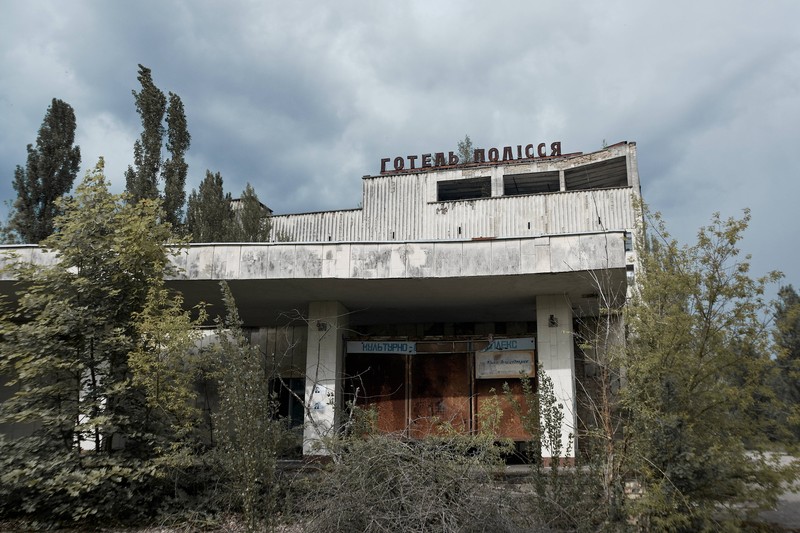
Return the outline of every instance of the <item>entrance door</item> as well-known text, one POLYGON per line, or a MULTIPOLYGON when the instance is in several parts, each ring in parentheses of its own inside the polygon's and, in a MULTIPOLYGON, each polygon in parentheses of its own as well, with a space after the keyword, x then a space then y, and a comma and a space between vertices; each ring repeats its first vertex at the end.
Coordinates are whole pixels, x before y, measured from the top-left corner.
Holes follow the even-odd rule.
POLYGON ((534 375, 535 361, 532 338, 489 341, 470 340, 432 341, 353 341, 345 358, 346 386, 346 400, 362 408, 374 408, 377 412, 377 429, 384 433, 399 433, 414 438, 440 433, 446 427, 462 433, 477 431, 479 422, 476 415, 483 403, 494 395, 498 396, 503 414, 499 429, 500 436, 520 440, 527 439, 519 417, 503 394, 503 385, 508 382, 512 396, 521 404, 525 404, 519 379, 520 369, 534 375), (483 363, 479 371, 476 367, 476 359, 483 363))
POLYGON ((430 353, 411 356, 410 377, 411 390, 410 399, 410 412, 409 435, 414 438, 419 438, 442 431, 446 425, 461 433, 468 433, 472 427, 471 404, 471 380, 470 376, 471 358, 469 353, 454 353, 448 354, 430 353))
POLYGON ((346 355, 346 389, 347 401, 354 402, 358 408, 377 409, 377 429, 383 433, 404 432, 407 426, 407 376, 408 354, 373 354, 357 353, 346 355))

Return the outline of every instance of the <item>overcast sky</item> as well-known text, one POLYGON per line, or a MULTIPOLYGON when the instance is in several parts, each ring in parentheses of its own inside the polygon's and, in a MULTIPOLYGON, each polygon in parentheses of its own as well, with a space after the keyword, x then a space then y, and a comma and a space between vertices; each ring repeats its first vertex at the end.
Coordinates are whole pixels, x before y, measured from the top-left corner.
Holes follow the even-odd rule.
POLYGON ((468 133, 477 148, 560 141, 565 152, 590 152, 619 141, 637 141, 643 196, 652 209, 662 211, 673 234, 688 243, 716 210, 724 216, 740 216, 743 208, 751 207, 753 220, 742 248, 753 255, 754 273, 775 269, 786 272, 785 282, 800 285, 798 154, 800 150, 800 2, 688 1, 657 2, 495 1, 486 3, 394 0, 390 2, 150 1, 0 0, 0 199, 11 200, 14 167, 25 162, 27 144, 34 142, 46 109, 55 96, 74 106, 84 174, 103 155, 115 193, 124 189, 124 170, 132 161, 132 146, 142 130, 130 90, 138 90, 137 63, 150 67, 157 87, 182 96, 192 139, 187 192, 198 186, 207 169, 221 172, 227 190, 237 197, 249 180, 262 200, 278 214, 357 207, 361 198, 361 176, 378 174, 381 158, 450 150, 468 133))

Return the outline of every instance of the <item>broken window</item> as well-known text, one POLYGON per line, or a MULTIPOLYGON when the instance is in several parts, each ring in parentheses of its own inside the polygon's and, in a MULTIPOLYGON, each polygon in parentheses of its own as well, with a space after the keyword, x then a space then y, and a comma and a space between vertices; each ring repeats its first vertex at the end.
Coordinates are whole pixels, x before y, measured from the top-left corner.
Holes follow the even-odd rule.
POLYGON ((558 170, 549 172, 543 172, 519 174, 506 174, 504 177, 504 190, 503 195, 508 196, 534 194, 552 192, 556 192, 560 191, 559 174, 558 170))
POLYGON ((491 184, 490 177, 481 177, 455 180, 439 181, 437 184, 437 201, 450 201, 491 197, 491 184))
POLYGON ((628 179, 626 158, 624 156, 571 169, 565 171, 565 185, 567 191, 574 190, 596 189, 628 186, 628 179))

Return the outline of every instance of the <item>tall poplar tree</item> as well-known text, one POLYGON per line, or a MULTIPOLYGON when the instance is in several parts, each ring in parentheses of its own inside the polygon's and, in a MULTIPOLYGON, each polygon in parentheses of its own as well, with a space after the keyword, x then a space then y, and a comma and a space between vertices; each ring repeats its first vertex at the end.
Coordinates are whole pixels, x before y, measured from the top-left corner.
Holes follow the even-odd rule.
POLYGON ((137 111, 141 119, 143 130, 140 137, 134 144, 134 165, 127 168, 126 175, 126 188, 133 203, 145 198, 151 199, 162 198, 165 212, 165 220, 176 226, 181 223, 185 198, 185 182, 188 168, 185 159, 185 154, 189 147, 191 138, 188 129, 183 105, 179 96, 170 91, 169 98, 153 83, 151 70, 140 64, 138 79, 141 85, 140 92, 132 91, 137 111), (162 163, 162 149, 166 133, 166 147, 170 157, 162 163), (163 194, 159 194, 159 180, 164 182, 163 194))
POLYGON ((183 105, 179 96, 170 92, 166 118, 167 124, 167 150, 172 156, 165 161, 162 173, 164 180, 164 200, 165 220, 175 227, 181 223, 183 218, 183 208, 186 200, 185 185, 188 170, 188 166, 184 158, 185 154, 189 147, 191 138, 187 126, 183 105))
POLYGON ((132 91, 137 111, 140 116, 143 128, 140 138, 134 144, 134 168, 129 166, 126 175, 126 186, 132 200, 136 202, 144 198, 153 199, 158 198, 158 190, 157 181, 161 166, 161 152, 165 128, 163 123, 167 102, 166 98, 162 91, 155 86, 152 79, 151 70, 140 64, 138 78, 142 89, 138 92, 132 91))
POLYGON ((53 233, 53 220, 60 212, 56 201, 70 190, 79 169, 81 157, 79 147, 73 146, 76 127, 75 115, 72 107, 64 101, 54 98, 48 108, 38 134, 35 147, 29 143, 27 147, 27 162, 25 167, 16 166, 13 185, 17 193, 9 223, 9 228, 21 242, 36 244, 53 233))

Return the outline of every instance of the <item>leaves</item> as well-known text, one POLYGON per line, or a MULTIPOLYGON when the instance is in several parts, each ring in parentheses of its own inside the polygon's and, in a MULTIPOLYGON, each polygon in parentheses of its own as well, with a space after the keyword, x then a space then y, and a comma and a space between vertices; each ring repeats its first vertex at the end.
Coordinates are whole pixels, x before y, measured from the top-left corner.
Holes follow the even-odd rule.
POLYGON ((169 227, 161 222, 159 202, 145 199, 134 205, 109 192, 101 160, 76 189, 73 197, 64 199, 58 204, 64 213, 56 219, 56 232, 41 243, 43 248, 55 254, 57 261, 50 266, 15 264, 11 267, 20 283, 17 303, 6 303, 2 312, 3 341, 0 345, 0 368, 15 386, 14 396, 0 405, 0 421, 26 425, 29 435, 1 444, 0 485, 4 513, 15 512, 17 497, 26 502, 28 511, 53 520, 81 520, 93 514, 111 515, 147 511, 146 501, 156 493, 140 488, 153 482, 154 466, 161 450, 159 437, 169 438, 169 428, 184 438, 188 415, 173 407, 170 419, 150 415, 154 405, 148 380, 159 371, 161 380, 169 381, 167 404, 190 403, 181 372, 184 356, 191 343, 191 322, 162 284, 165 274, 171 272, 167 249, 172 239, 169 227), (149 367, 141 362, 164 355, 166 349, 170 358, 167 365, 149 367), (145 341, 161 335, 157 345, 145 341), (157 323, 162 329, 146 328, 157 323))
POLYGON ((765 444, 765 420, 753 415, 754 398, 766 402, 770 397, 769 383, 764 379, 771 365, 767 305, 763 297, 767 285, 781 276, 774 272, 758 279, 749 276, 749 257, 742 257, 737 246, 751 218, 747 210, 742 218, 723 219, 715 213, 709 226, 700 228, 695 246, 681 246, 668 235, 659 216, 651 216, 651 239, 640 238, 639 261, 634 297, 628 309, 627 322, 631 333, 627 345, 624 405, 630 414, 628 433, 633 443, 633 458, 648 484, 639 506, 652 518, 651 528, 684 527, 695 529, 713 526, 716 506, 750 503, 757 507, 771 504, 780 486, 776 485, 754 497, 747 487, 774 478, 775 469, 753 461, 744 446, 756 447, 765 444), (680 516, 685 525, 670 522, 680 516))
POLYGON ((16 166, 13 185, 17 195, 9 221, 9 229, 24 243, 38 243, 53 232, 55 219, 61 212, 57 200, 71 189, 79 168, 81 159, 79 147, 73 146, 76 126, 75 114, 72 107, 64 101, 54 98, 48 108, 37 136, 36 147, 29 145, 26 167, 16 166))

